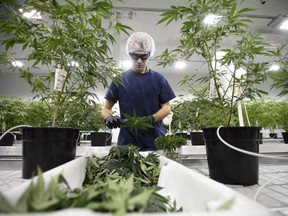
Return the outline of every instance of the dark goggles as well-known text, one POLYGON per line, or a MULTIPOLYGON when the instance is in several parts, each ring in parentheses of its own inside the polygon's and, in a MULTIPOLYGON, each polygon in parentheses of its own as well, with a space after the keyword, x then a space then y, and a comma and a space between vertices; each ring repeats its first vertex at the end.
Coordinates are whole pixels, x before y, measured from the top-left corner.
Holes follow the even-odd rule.
POLYGON ((146 54, 141 54, 129 53, 129 56, 134 60, 138 60, 140 58, 142 60, 146 60, 150 57, 150 53, 146 54))

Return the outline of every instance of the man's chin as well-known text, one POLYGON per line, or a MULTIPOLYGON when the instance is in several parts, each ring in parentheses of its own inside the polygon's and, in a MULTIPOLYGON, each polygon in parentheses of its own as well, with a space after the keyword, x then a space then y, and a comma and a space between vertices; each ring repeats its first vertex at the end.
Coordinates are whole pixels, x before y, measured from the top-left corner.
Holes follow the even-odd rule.
POLYGON ((134 70, 134 71, 138 73, 142 73, 144 71, 144 67, 139 68, 141 67, 136 67, 132 69, 134 70))

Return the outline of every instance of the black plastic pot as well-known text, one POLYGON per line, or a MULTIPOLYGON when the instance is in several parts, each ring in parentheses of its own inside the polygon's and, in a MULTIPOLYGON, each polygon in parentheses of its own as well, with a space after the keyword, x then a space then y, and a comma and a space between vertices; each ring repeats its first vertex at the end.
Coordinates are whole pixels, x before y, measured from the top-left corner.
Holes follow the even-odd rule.
POLYGON ((269 137, 272 139, 276 139, 277 137, 277 133, 269 133, 269 137))
MULTIPOLYGON (((10 133, 7 133, 0 141, 0 146, 12 146, 14 141, 14 135, 10 133)), ((3 133, 0 133, 0 135, 1 137, 3 133)))
POLYGON ((13 134, 15 138, 17 141, 22 140, 22 135, 21 131, 17 131, 13 132, 13 134))
POLYGON ((190 137, 192 146, 193 145, 205 145, 204 139, 203 137, 203 133, 201 132, 190 132, 190 137))
POLYGON ((288 144, 288 132, 282 132, 282 136, 285 144, 288 144))
POLYGON ((23 162, 22 177, 27 179, 32 177, 33 175, 37 174, 37 166, 39 166, 43 172, 49 170, 72 160, 75 158, 76 150, 76 146, 80 131, 79 129, 65 128, 52 128, 30 127, 22 127, 23 149, 23 162))
MULTIPOLYGON (((254 185, 258 183, 259 169, 258 157, 256 157, 241 153, 237 151, 230 148, 222 143, 217 136, 216 132, 217 128, 203 128, 203 134, 206 146, 207 159, 208 163, 210 177, 215 180, 222 183, 227 184, 254 185)), ((220 136, 227 142, 233 146, 245 150, 258 153, 259 151, 260 131, 260 127, 224 127, 220 129, 220 136)))
POLYGON ((263 144, 263 134, 264 133, 260 132, 260 137, 259 144, 263 144))
POLYGON ((90 134, 91 142, 91 146, 106 146, 111 145, 112 138, 112 134, 107 132, 91 132, 90 134))
POLYGON ((175 132, 175 135, 183 137, 183 138, 188 139, 187 136, 188 138, 188 133, 181 132, 177 132, 176 134, 175 132))

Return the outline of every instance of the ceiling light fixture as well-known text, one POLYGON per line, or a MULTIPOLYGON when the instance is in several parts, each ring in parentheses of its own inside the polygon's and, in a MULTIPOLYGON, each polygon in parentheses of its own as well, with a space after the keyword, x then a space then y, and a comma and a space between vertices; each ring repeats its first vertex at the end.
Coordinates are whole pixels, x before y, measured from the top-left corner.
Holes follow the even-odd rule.
POLYGON ((79 67, 79 63, 75 61, 72 60, 70 63, 69 61, 67 65, 70 67, 79 67))
POLYGON ((20 68, 24 66, 24 63, 20 61, 19 61, 15 60, 17 61, 12 61, 12 65, 15 67, 19 67, 20 68))
POLYGON ((269 71, 278 71, 280 69, 280 65, 276 64, 272 64, 269 69, 269 71))
POLYGON ((281 24, 279 28, 283 30, 288 30, 288 20, 285 21, 281 24))
POLYGON ((28 19, 42 19, 41 13, 36 11, 37 10, 32 10, 29 12, 23 12, 23 9, 20 9, 18 10, 22 13, 24 14, 22 15, 28 19), (22 12, 20 11, 22 10, 22 12))
POLYGON ((183 61, 177 61, 175 64, 175 69, 180 69, 180 70, 185 68, 186 67, 186 63, 183 61))
POLYGON ((285 15, 279 14, 266 25, 269 27, 274 28, 279 27, 281 29, 288 30, 288 19, 287 14, 285 15))
POLYGON ((221 20, 222 16, 211 14, 209 14, 205 16, 204 21, 203 19, 204 24, 209 25, 214 25, 216 24, 221 20))

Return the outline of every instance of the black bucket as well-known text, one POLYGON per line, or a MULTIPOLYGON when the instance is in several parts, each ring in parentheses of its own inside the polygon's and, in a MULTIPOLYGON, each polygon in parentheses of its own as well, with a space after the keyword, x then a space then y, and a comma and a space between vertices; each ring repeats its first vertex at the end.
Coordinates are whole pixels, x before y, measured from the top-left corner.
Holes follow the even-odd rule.
POLYGON ((282 132, 282 136, 285 144, 288 144, 288 132, 282 132))
POLYGON ((91 146, 107 146, 111 145, 112 139, 112 134, 107 132, 91 132, 90 134, 91 142, 91 146))
MULTIPOLYGON (((210 177, 215 180, 222 183, 227 184, 253 185, 258 183, 259 173, 259 164, 258 157, 248 155, 237 151, 230 148, 221 142, 218 138, 216 132, 218 128, 204 128, 203 131, 204 138, 206 146, 207 159, 208 163, 210 177)), ((260 133, 260 127, 224 127, 220 129, 220 135, 225 141, 234 146, 241 149, 252 152, 257 153, 259 152, 260 133)))
POLYGON ((277 139, 278 135, 277 137, 277 133, 269 133, 269 138, 273 139, 277 139))
POLYGON ((36 173, 38 165, 43 172, 49 170, 72 160, 75 158, 76 150, 76 146, 80 131, 79 129, 65 128, 51 128, 29 127, 22 128, 23 150, 23 162, 22 177, 27 179, 33 177, 36 173))
POLYGON ((201 132, 190 132, 190 135, 191 143, 193 146, 196 145, 205 145, 204 139, 203 137, 203 133, 201 132))
MULTIPOLYGON (((0 141, 0 146, 12 146, 14 141, 14 135, 10 133, 6 133, 2 139, 0 141)), ((0 136, 4 135, 2 134, 4 133, 0 133, 0 136)))
POLYGON ((186 139, 187 139, 188 135, 188 133, 181 132, 177 132, 176 134, 175 132, 175 135, 180 136, 186 139))

